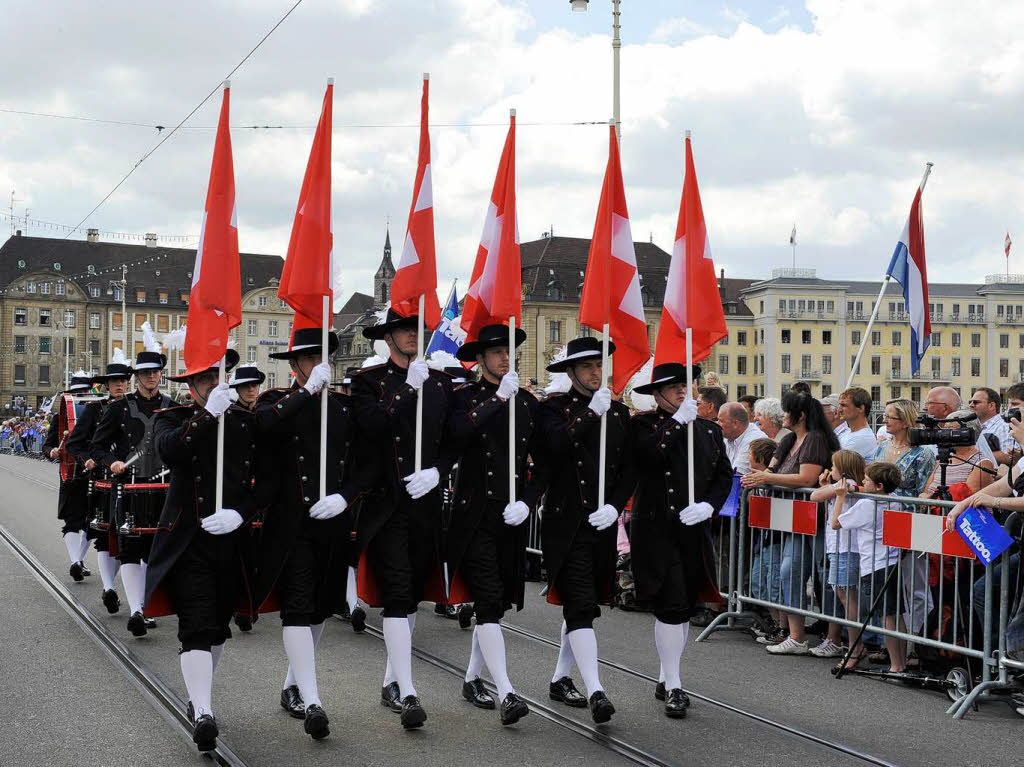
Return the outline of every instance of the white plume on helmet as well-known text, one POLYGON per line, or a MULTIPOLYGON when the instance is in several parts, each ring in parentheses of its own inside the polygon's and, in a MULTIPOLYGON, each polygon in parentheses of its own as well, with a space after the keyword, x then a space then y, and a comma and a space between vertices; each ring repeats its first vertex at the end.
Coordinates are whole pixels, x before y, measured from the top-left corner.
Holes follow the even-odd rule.
POLYGON ((383 357, 376 355, 368 357, 361 363, 361 368, 366 368, 384 364, 387 360, 383 357))
POLYGON ((656 402, 653 395, 649 394, 643 394, 634 392, 634 387, 650 383, 652 378, 654 362, 652 356, 631 378, 627 386, 627 393, 634 409, 638 411, 642 411, 653 410, 656 406, 656 402))
POLYGON ((114 347, 113 354, 110 363, 112 365, 120 364, 121 365, 129 365, 126 355, 121 347, 114 347))
MULTIPOLYGON (((572 387, 571 382, 566 372, 551 373, 548 385, 544 389, 547 395, 569 392, 572 387)), ((551 362, 556 362, 565 358, 567 353, 567 346, 563 346, 552 358, 551 362)))
POLYGON ((89 377, 89 374, 82 369, 78 369, 73 373, 73 377, 78 377, 80 378, 89 377))
POLYGON ((164 335, 163 344, 166 349, 180 349, 184 347, 186 332, 186 325, 182 325, 177 329, 164 335))
POLYGON ((447 367, 462 367, 462 363, 453 355, 445 351, 436 351, 431 353, 428 362, 429 367, 436 370, 442 370, 447 367))
POLYGON ((141 328, 143 336, 143 344, 146 351, 157 353, 162 353, 162 348, 154 332, 150 323, 147 321, 142 324, 141 328))

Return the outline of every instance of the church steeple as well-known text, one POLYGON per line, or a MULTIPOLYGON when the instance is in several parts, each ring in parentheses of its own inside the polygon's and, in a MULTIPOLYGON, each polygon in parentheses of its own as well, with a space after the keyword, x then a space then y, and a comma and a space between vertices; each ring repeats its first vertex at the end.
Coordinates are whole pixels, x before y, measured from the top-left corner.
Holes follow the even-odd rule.
POLYGON ((390 240, 389 225, 387 229, 382 259, 374 278, 374 301, 378 308, 385 308, 390 303, 390 287, 396 271, 392 261, 392 250, 390 240))

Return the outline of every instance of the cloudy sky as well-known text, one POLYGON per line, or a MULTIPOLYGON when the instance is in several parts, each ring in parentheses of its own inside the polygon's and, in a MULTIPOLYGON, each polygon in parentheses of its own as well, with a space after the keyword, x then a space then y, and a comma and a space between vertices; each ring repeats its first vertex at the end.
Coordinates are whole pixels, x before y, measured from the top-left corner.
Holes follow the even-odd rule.
MULTIPOLYGON (((791 261, 788 234, 795 221, 798 231, 797 263, 828 277, 875 279, 883 273, 927 160, 936 164, 924 200, 930 279, 975 280, 1006 269, 1001 249, 1006 228, 1021 241, 1010 268, 1024 273, 1023 114, 1024 110, 1024 4, 993 0, 809 0, 805 2, 622 0, 622 101, 624 173, 634 235, 671 250, 682 179, 684 129, 693 130, 695 156, 716 262, 733 276, 760 278, 791 261)), ((355 290, 369 291, 390 215, 395 248, 401 247, 415 169, 421 72, 431 72, 433 179, 440 283, 469 277, 510 108, 517 108, 519 225, 523 241, 553 227, 556 235, 590 236, 607 155, 607 127, 571 124, 607 120, 611 114, 610 0, 591 0, 589 13, 570 13, 568 0, 305 0, 233 78, 232 113, 238 219, 243 250, 283 254, 327 76, 337 77, 334 116, 334 214, 340 300, 355 290)), ((117 125, 0 113, 0 193, 17 192, 16 214, 74 225, 159 139, 154 125, 175 126, 287 10, 294 0, 228 0, 46 4, 6 0, 0 39, 9 74, 0 81, 0 108, 137 123, 117 125)), ((96 212, 87 225, 114 231, 196 235, 201 219, 219 99, 213 97, 96 212)))

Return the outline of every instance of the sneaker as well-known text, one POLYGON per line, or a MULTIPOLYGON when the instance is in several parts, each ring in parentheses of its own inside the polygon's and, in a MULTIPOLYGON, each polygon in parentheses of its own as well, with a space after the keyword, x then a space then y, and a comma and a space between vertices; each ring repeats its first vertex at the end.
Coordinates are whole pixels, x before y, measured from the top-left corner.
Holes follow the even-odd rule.
POLYGON ((807 641, 798 642, 790 637, 788 637, 778 644, 766 646, 767 652, 780 655, 806 655, 810 653, 807 641))
POLYGON ((750 627, 750 631, 758 638, 767 636, 776 633, 780 630, 778 625, 771 616, 762 618, 756 618, 750 627))
POLYGON ((706 627, 712 623, 717 616, 719 614, 707 608, 703 608, 690 618, 690 622, 691 626, 702 628, 706 627))
POLYGON ((819 645, 810 650, 811 655, 821 658, 834 658, 844 656, 848 649, 834 643, 826 637, 819 645))
POLYGON ((757 637, 756 641, 761 644, 766 645, 775 645, 785 641, 788 637, 788 633, 780 628, 778 628, 773 632, 763 636, 757 637))

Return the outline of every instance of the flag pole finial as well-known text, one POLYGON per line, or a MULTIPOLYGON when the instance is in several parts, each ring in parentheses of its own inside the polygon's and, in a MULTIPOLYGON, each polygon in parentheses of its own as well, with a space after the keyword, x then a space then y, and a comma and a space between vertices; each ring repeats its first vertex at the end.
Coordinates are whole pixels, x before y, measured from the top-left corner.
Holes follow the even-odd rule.
POLYGON ((231 83, 230 79, 227 79, 223 81, 223 88, 226 89, 230 88, 231 83))
POLYGON ((690 129, 686 129, 685 132, 685 137, 686 139, 690 139, 691 137, 691 131, 690 129))
POLYGON ((429 72, 424 72, 423 75, 423 80, 425 81, 429 81, 430 77, 430 76, 429 72))
POLYGON ((335 78, 333 77, 329 77, 328 76, 327 81, 328 86, 333 86, 335 82, 335 78))
POLYGON ((514 118, 516 115, 516 109, 514 108, 510 108, 509 113, 510 111, 510 117, 514 118))

